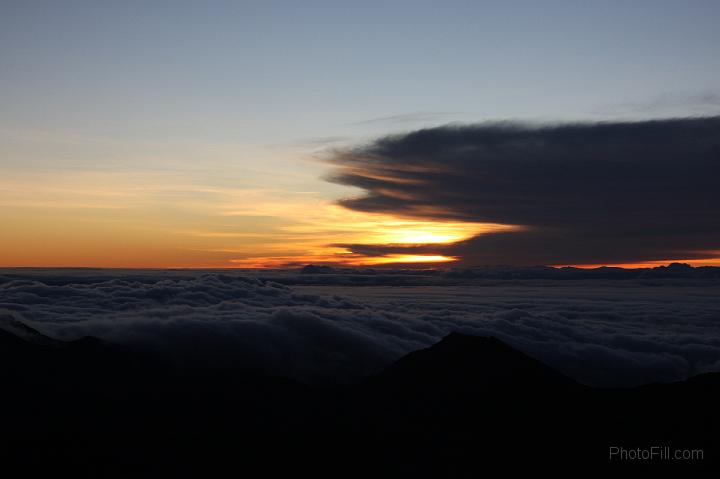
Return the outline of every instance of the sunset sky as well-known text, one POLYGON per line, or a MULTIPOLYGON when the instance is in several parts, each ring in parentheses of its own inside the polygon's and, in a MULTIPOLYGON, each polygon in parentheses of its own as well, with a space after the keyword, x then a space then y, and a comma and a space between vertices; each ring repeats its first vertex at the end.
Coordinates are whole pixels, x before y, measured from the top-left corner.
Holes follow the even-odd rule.
POLYGON ((720 3, 714 0, 654 1, 252 1, 17 1, 0 4, 0 266, 167 267, 278 267, 308 264, 382 265, 400 263, 456 264, 657 264, 671 260, 720 265, 718 177, 720 125, 720 3))

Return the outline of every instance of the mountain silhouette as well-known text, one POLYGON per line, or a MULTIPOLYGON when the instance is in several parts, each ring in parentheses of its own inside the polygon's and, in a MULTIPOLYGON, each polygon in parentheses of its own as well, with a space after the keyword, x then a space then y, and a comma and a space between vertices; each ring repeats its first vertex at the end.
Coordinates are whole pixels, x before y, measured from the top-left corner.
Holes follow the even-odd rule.
POLYGON ((164 361, 162 357, 89 338, 68 342, 54 340, 11 318, 0 321, 0 380, 3 385, 0 407, 4 414, 0 459, 8 472, 13 468, 24 477, 56 476, 89 477, 218 477, 262 474, 273 477, 301 474, 320 477, 476 477, 501 466, 506 472, 529 465, 550 471, 588 472, 658 468, 691 471, 717 467, 720 386, 720 374, 712 373, 669 384, 653 384, 631 389, 594 389, 581 384, 495 338, 452 333, 433 346, 409 354, 377 374, 351 386, 310 386, 289 379, 250 373, 246 369, 197 364, 186 368, 164 361), (610 446, 635 447, 665 446, 703 450, 703 461, 612 461, 608 454, 610 446))
POLYGON ((452 332, 432 347, 409 353, 387 368, 373 379, 375 384, 383 383, 383 387, 420 388, 443 391, 458 388, 466 392, 474 391, 488 393, 493 389, 546 387, 547 388, 562 388, 581 387, 578 383, 531 357, 513 348, 496 338, 466 335, 452 332))

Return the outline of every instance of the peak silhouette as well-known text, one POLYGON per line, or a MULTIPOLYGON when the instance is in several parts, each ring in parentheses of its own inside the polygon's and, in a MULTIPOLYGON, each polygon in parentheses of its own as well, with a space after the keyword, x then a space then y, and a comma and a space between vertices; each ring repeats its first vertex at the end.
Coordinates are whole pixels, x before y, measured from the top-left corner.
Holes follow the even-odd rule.
POLYGON ((90 338, 70 342, 56 341, 11 318, 0 321, 2 410, 14 412, 5 418, 0 460, 26 477, 72 474, 77 477, 154 477, 214 477, 231 471, 239 475, 259 472, 273 476, 309 471, 317 477, 366 477, 374 473, 389 477, 467 477, 485 474, 494 464, 510 470, 524 463, 573 471, 606 470, 617 466, 607 460, 608 446, 624 441, 642 445, 662 441, 681 447, 703 448, 708 460, 685 465, 690 468, 713 468, 718 439, 708 422, 720 419, 716 406, 720 398, 720 374, 706 374, 679 383, 650 385, 632 389, 600 390, 584 386, 496 338, 452 333, 431 347, 410 353, 381 372, 354 386, 312 387, 286 379, 231 368, 197 364, 188 369, 165 363, 160 358, 90 338))
POLYGON ((486 337, 455 333, 451 333, 429 348, 411 352, 386 369, 374 379, 374 383, 382 383, 385 387, 402 388, 409 392, 422 388, 442 394, 447 394, 451 391, 475 395, 479 394, 502 393, 519 389, 581 387, 576 382, 533 358, 494 337, 486 337))

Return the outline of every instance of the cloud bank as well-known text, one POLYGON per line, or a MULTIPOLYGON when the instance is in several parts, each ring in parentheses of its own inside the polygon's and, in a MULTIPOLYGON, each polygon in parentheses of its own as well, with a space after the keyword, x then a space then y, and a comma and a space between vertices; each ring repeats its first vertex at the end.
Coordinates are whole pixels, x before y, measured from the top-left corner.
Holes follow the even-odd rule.
POLYGON ((272 281, 229 274, 114 273, 85 275, 39 273, 0 276, 0 310, 55 338, 70 340, 88 335, 156 352, 181 363, 244 364, 250 369, 310 381, 350 381, 377 371, 410 351, 429 346, 452 331, 497 337, 583 382, 596 385, 627 385, 681 379, 702 372, 720 369, 720 295, 713 279, 690 286, 675 285, 646 286, 634 280, 585 283, 569 280, 545 282, 501 281, 482 286, 440 286, 344 288, 339 286, 289 287, 272 281))
POLYGON ((384 137, 364 146, 333 152, 329 160, 336 168, 329 181, 364 189, 362 196, 341 201, 349 209, 428 219, 495 223, 518 225, 519 231, 484 234, 450 246, 344 245, 354 252, 369 255, 433 253, 461 257, 464 264, 606 264, 671 259, 698 259, 716 257, 720 248, 720 189, 716 187, 720 172, 720 117, 632 122, 562 124, 541 126, 507 123, 439 127, 384 137))

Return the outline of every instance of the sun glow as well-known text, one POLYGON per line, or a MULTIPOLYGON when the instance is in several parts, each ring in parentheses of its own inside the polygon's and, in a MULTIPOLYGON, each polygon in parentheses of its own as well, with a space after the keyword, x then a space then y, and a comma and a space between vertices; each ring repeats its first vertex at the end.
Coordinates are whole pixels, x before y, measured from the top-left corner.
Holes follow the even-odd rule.
POLYGON ((375 237, 376 242, 390 244, 435 244, 450 243, 460 241, 476 234, 480 228, 472 224, 461 223, 419 222, 389 220, 385 225, 380 224, 374 232, 368 234, 375 237))
POLYGON ((308 212, 301 223, 281 227, 283 232, 305 242, 310 249, 303 254, 293 258, 267 257, 256 257, 234 260, 235 264, 247 267, 276 266, 297 262, 325 264, 338 264, 352 266, 366 266, 391 264, 434 263, 456 262, 457 258, 430 251, 424 254, 405 254, 397 253, 370 255, 354 253, 350 248, 342 245, 376 245, 406 247, 425 245, 445 245, 465 240, 480 234, 518 229, 509 225, 452 221, 437 221, 406 219, 384 214, 351 211, 333 204, 324 204, 308 212), (324 244, 319 242, 320 237, 324 244))
POLYGON ((385 255, 387 256, 372 257, 365 260, 363 264, 374 265, 400 263, 439 263, 456 261, 457 257, 452 257, 440 255, 418 255, 396 254, 385 255))
POLYGON ((331 255, 288 256, 270 257, 255 257, 244 259, 234 259, 229 261, 236 267, 245 268, 280 268, 296 266, 307 264, 332 264, 340 266, 376 266, 393 264, 408 265, 412 264, 443 263, 457 261, 456 257, 437 255, 424 255, 392 254, 381 256, 367 257, 342 251, 331 255))
POLYGON ((276 189, 215 187, 194 184, 184 177, 172 182, 156 173, 126 175, 90 172, 80 175, 56 175, 52 178, 29 175, 6 175, 0 182, 1 217, 6 228, 0 234, 0 266, 160 267, 223 268, 229 267, 264 268, 295 267, 311 263, 355 266, 420 263, 448 263, 457 259, 444 254, 440 246, 465 240, 479 234, 513 229, 506 225, 401 218, 391 215, 348 210, 314 192, 292 192, 276 189), (400 247, 427 246, 421 251, 359 254, 350 245, 375 245, 400 247), (53 237, 51 244, 43 239, 53 237))

